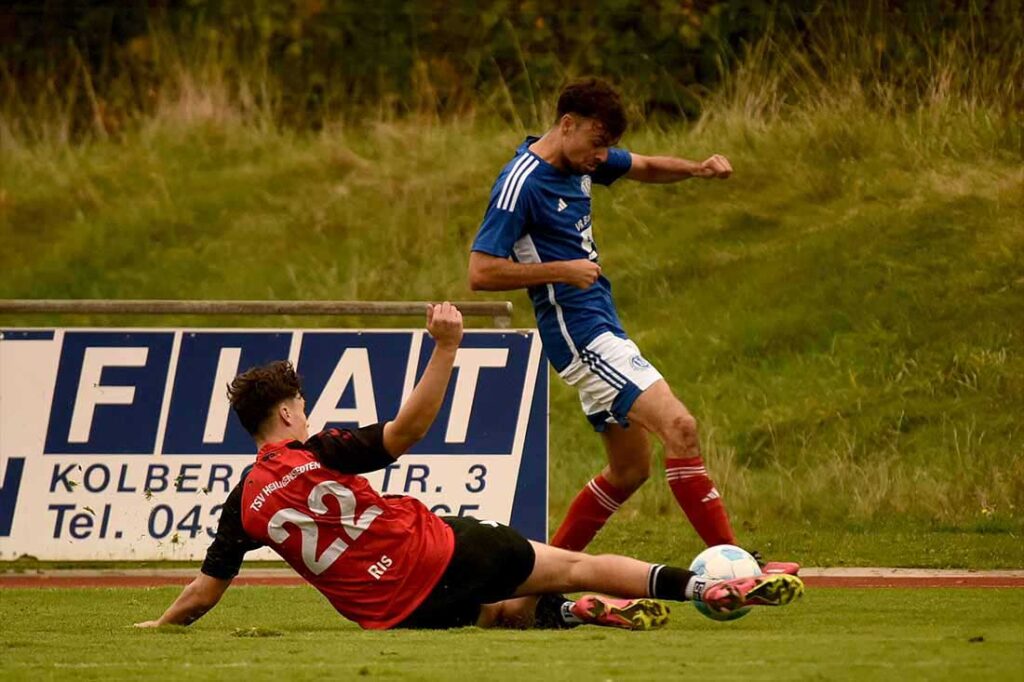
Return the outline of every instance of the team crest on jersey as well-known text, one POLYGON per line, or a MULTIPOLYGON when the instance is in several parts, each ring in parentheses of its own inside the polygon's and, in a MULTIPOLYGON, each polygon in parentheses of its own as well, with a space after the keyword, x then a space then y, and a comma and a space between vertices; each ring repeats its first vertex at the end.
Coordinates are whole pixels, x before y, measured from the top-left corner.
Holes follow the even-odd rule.
POLYGON ((587 197, 591 196, 592 181, 590 175, 583 175, 581 179, 581 190, 587 197))
POLYGON ((650 363, 644 359, 641 355, 638 354, 631 357, 630 362, 631 366, 638 371, 646 369, 651 367, 650 363))

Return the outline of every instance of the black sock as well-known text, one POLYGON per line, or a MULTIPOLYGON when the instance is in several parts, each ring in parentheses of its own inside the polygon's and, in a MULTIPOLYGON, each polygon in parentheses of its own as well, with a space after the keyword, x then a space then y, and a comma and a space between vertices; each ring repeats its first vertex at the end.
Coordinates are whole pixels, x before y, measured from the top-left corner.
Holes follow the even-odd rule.
POLYGON ((655 564, 651 566, 648 578, 648 595, 658 599, 664 599, 678 601, 687 601, 686 589, 691 580, 696 574, 689 570, 660 564, 655 564))
POLYGON ((539 629, 566 629, 574 627, 582 623, 578 619, 566 617, 566 613, 573 603, 562 594, 545 594, 539 598, 535 612, 535 627, 539 629))

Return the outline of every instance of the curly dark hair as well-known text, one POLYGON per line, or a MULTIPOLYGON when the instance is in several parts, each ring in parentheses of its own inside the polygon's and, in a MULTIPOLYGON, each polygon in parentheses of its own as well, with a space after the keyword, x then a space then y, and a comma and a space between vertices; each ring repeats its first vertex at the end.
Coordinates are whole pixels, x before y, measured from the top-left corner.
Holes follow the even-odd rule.
POLYGON ((599 78, 589 77, 570 82, 562 90, 558 98, 557 113, 559 119, 565 114, 570 113, 597 120, 603 127, 610 139, 618 140, 627 129, 627 120, 625 110, 620 95, 609 82, 599 78))
POLYGON ((301 379, 296 373, 292 363, 286 360, 280 360, 264 365, 251 368, 235 377, 228 387, 228 396, 231 406, 242 424, 249 433, 255 436, 270 415, 274 407, 283 401, 301 395, 301 379))

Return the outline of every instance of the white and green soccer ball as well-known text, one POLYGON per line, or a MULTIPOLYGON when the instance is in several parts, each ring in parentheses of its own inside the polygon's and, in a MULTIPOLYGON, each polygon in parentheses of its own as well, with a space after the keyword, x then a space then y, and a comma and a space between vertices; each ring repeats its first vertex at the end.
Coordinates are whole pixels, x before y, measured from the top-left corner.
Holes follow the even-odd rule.
MULTIPOLYGON (((751 554, 743 549, 732 545, 724 544, 711 547, 700 553, 692 562, 689 569, 696 574, 715 580, 726 580, 735 578, 759 576, 762 572, 757 562, 751 554)), ((727 614, 721 614, 710 610, 703 602, 695 600, 693 604, 698 611, 709 618, 718 621, 736 620, 744 616, 751 610, 749 606, 727 614)))

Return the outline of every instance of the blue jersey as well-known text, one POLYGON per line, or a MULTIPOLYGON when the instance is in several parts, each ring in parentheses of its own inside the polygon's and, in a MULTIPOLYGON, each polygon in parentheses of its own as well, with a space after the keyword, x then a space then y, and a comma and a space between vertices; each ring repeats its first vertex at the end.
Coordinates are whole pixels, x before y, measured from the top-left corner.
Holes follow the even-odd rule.
MULTIPOLYGON (((630 154, 623 149, 611 148, 606 161, 591 176, 562 172, 528 150, 537 137, 529 137, 517 149, 514 157, 501 171, 492 189, 487 210, 471 249, 502 258, 511 257, 520 263, 541 263, 587 258, 598 263, 599 259, 592 232, 591 183, 609 185, 628 171, 632 164, 630 154)), ((602 274, 594 285, 582 290, 567 284, 549 284, 529 288, 540 334, 550 361, 558 372, 564 370, 587 344, 602 333, 609 332, 626 339, 612 299, 610 282, 602 274)))

